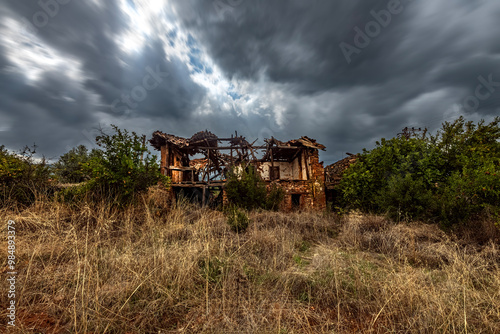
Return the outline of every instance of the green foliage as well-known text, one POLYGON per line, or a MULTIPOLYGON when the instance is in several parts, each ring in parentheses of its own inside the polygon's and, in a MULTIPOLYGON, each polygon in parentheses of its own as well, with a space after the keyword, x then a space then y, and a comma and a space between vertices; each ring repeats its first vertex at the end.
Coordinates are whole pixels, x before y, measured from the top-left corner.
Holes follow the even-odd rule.
POLYGON ((259 208, 271 210, 277 210, 284 198, 284 191, 274 183, 268 192, 264 182, 256 170, 254 166, 238 166, 229 171, 228 178, 225 189, 227 196, 229 202, 241 208, 248 210, 256 209, 259 208))
POLYGON ((311 244, 310 242, 306 240, 302 240, 298 246, 299 251, 301 252, 305 252, 310 249, 312 245, 311 244))
POLYGON ((78 183, 86 181, 90 179, 90 175, 84 173, 84 165, 88 163, 92 158, 101 156, 101 151, 94 149, 90 151, 83 145, 79 145, 78 147, 74 148, 62 155, 54 165, 54 172, 58 180, 65 183, 78 183))
POLYGON ((227 211, 226 215, 227 217, 227 222, 228 224, 234 232, 239 233, 246 231, 249 225, 250 220, 245 212, 239 209, 235 206, 231 206, 227 211))
MULTIPOLYGON (((344 175, 340 187, 345 205, 373 211, 382 211, 386 208, 388 203, 382 198, 389 193, 392 197, 404 195, 407 191, 412 191, 419 187, 430 188, 442 179, 441 171, 442 161, 438 150, 430 145, 424 136, 423 138, 395 138, 388 140, 382 139, 372 151, 364 151, 359 159, 344 175), (409 185, 408 176, 419 185, 409 185), (398 185, 398 189, 392 188, 398 185)), ((394 203, 394 207, 399 207, 401 203, 394 203)))
POLYGON ((246 166, 248 167, 238 166, 240 167, 235 167, 228 172, 228 180, 225 189, 229 202, 239 207, 249 210, 265 206, 265 201, 267 194, 265 185, 253 166, 246 166))
POLYGON ((211 283, 216 284, 220 282, 223 276, 224 272, 225 263, 217 258, 205 259, 207 258, 198 260, 198 265, 200 270, 201 276, 206 280, 211 283))
POLYGON ((100 149, 91 154, 88 162, 82 164, 82 175, 87 175, 90 179, 81 187, 70 188, 64 195, 69 198, 86 194, 95 197, 111 199, 119 203, 123 203, 129 201, 135 193, 147 190, 147 188, 158 183, 168 185, 168 178, 162 175, 156 157, 150 153, 146 146, 145 136, 139 136, 134 132, 130 133, 126 130, 122 130, 112 124, 114 134, 107 134, 103 133, 95 138, 100 149))
POLYGON ((3 206, 10 202, 14 202, 25 205, 28 205, 34 202, 37 194, 48 194, 51 189, 50 169, 44 158, 37 162, 34 157, 36 150, 36 146, 31 147, 26 147, 17 154, 10 152, 2 145, 0 148, 0 204, 3 206))
POLYGON ((285 194, 284 190, 280 187, 273 183, 271 186, 269 191, 267 195, 265 207, 266 209, 276 211, 278 210, 280 205, 283 201, 285 196, 285 194))
POLYGON ((372 151, 364 150, 359 160, 346 171, 340 185, 344 207, 356 208, 366 211, 386 213, 397 219, 421 219, 434 221, 438 220, 446 225, 463 221, 482 212, 486 208, 500 208, 500 118, 496 118, 491 124, 467 122, 462 117, 451 123, 445 122, 441 130, 433 137, 424 135, 407 139, 403 138, 382 139, 372 151))
POLYGON ((418 177, 414 178, 413 174, 408 173, 404 176, 398 175, 394 175, 389 178, 387 182, 387 187, 377 193, 375 197, 375 202, 378 207, 385 209, 389 217, 397 221, 405 220, 405 221, 417 218, 421 218, 425 216, 429 210, 432 210, 434 203, 434 199, 431 191, 424 181, 423 177, 418 177))

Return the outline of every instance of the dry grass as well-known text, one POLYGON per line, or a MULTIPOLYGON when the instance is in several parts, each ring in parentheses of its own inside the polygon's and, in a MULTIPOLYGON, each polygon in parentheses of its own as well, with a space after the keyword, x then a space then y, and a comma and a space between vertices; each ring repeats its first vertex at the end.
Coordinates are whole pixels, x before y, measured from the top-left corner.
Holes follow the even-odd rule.
MULTIPOLYGON (((18 288, 17 332, 22 333, 351 333, 500 333, 500 253, 498 244, 491 242, 482 245, 464 244, 431 225, 395 225, 380 217, 354 215, 342 218, 320 213, 251 213, 251 225, 245 233, 236 234, 230 230, 222 213, 183 204, 166 208, 152 195, 141 205, 120 212, 103 204, 75 208, 43 201, 21 212, 6 209, 0 212, 1 222, 13 219, 17 222, 18 288)), ((6 324, 7 284, 0 286, 0 331, 4 331, 6 324)), ((6 241, 1 238, 2 269, 6 266, 6 241)))

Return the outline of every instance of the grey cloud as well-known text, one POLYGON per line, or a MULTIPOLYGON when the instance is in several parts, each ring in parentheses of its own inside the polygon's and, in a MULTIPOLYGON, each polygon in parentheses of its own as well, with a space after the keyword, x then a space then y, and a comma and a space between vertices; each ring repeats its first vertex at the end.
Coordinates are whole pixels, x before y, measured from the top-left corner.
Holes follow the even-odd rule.
MULTIPOLYGON (((189 78, 189 69, 174 56, 168 63, 160 39, 149 39, 141 53, 127 55, 122 52, 117 44, 118 36, 126 31, 133 23, 121 12, 117 1, 101 2, 98 6, 91 2, 70 1, 67 5, 61 5, 58 14, 50 18, 48 24, 37 31, 36 36, 45 45, 56 51, 62 56, 81 64, 82 77, 75 80, 68 77, 67 73, 47 70, 42 73, 35 83, 27 82, 21 73, 2 71, 0 79, 0 111, 9 121, 10 130, 0 132, 0 141, 13 149, 35 142, 40 146, 40 150, 51 156, 62 154, 67 147, 80 143, 89 144, 87 138, 102 121, 105 113, 107 122, 120 124, 126 118, 154 119, 160 117, 166 120, 179 119, 188 119, 205 92, 189 78), (157 66, 170 74, 162 84, 148 93, 147 98, 126 114, 111 110, 110 105, 123 94, 129 94, 134 87, 142 82, 148 67, 156 70, 157 66)), ((31 21, 33 14, 42 9, 35 3, 9 1, 7 6, 0 11, 0 15, 19 21, 23 19, 31 21)), ((16 68, 4 57, 8 50, 3 49, 0 42, 0 69, 9 66, 16 68)), ((149 128, 147 132, 152 132, 153 128, 149 128)))
MULTIPOLYGON (((454 104, 461 104, 464 98, 474 93, 478 75, 486 76, 500 68, 498 53, 500 42, 496 35, 498 27, 496 18, 500 12, 500 5, 492 2, 479 2, 401 1, 405 9, 400 14, 392 16, 391 23, 358 54, 353 54, 351 64, 347 63, 338 44, 344 42, 354 45, 355 27, 363 28, 374 18, 370 12, 386 9, 390 1, 311 1, 245 1, 224 16, 218 16, 210 2, 192 0, 176 2, 185 24, 204 44, 208 51, 228 76, 256 80, 263 70, 271 82, 288 85, 290 95, 309 96, 314 99, 316 95, 327 91, 338 92, 344 95, 347 102, 339 106, 333 100, 330 114, 319 114, 308 105, 290 106, 287 110, 289 132, 298 133, 308 130, 300 120, 303 116, 324 118, 316 130, 332 150, 358 150, 373 143, 372 139, 394 135, 407 125, 427 126, 435 129, 446 116, 447 109, 454 104), (405 105, 412 101, 445 89, 448 95, 417 114, 405 112, 405 105), (358 128, 356 119, 364 119, 375 119, 369 128, 358 128), (334 125, 329 119, 335 119, 334 125)), ((475 117, 482 115, 487 118, 499 113, 499 92, 495 91, 487 101, 482 101, 475 117)))
MULTIPOLYGON (((225 7, 216 9, 213 1, 191 0, 174 0, 170 2, 183 26, 228 78, 244 81, 260 94, 256 98, 271 105, 261 108, 256 104, 249 114, 242 114, 238 107, 223 111, 219 100, 191 79, 187 64, 173 56, 167 63, 162 36, 150 36, 141 52, 128 54, 121 51, 116 39, 134 24, 121 10, 117 0, 95 3, 72 0, 36 34, 41 41, 66 57, 81 64, 82 78, 74 82, 64 73, 46 69, 34 86, 9 70, 8 50, 0 49, 0 113, 12 127, 12 131, 0 131, 0 141, 16 147, 32 141, 41 142, 50 154, 63 153, 65 147, 82 141, 82 131, 88 133, 103 120, 147 134, 157 129, 186 136, 205 128, 220 135, 228 135, 235 130, 252 140, 272 135, 284 140, 305 135, 315 138, 328 147, 321 159, 331 162, 341 157, 342 152, 359 152, 364 147, 371 147, 377 138, 395 136, 404 126, 426 126, 435 130, 443 120, 449 120, 466 111, 454 112, 466 98, 475 94, 479 76, 487 77, 491 73, 495 81, 500 81, 500 41, 497 37, 500 4, 493 2, 402 0, 404 11, 391 17, 391 23, 347 63, 339 44, 343 42, 354 45, 355 27, 362 29, 374 18, 370 12, 386 9, 390 0, 362 1, 245 0, 237 1, 221 0, 225 7), (169 74, 156 89, 147 90, 147 97, 134 108, 117 112, 111 109, 113 102, 142 84, 147 67, 154 68, 158 65, 169 74), (274 101, 285 109, 282 127, 275 124, 274 101), (265 93, 276 90, 283 94, 282 100, 275 101, 265 93), (199 113, 202 103, 208 103, 213 113, 199 113)), ((35 2, 9 1, 0 11, 1 16, 18 20, 31 17, 40 9, 35 2)), ((491 117, 500 113, 500 89, 496 89, 488 98, 480 101, 478 108, 466 114, 472 118, 491 117)), ((175 32, 165 30, 164 35, 175 36, 175 32)))

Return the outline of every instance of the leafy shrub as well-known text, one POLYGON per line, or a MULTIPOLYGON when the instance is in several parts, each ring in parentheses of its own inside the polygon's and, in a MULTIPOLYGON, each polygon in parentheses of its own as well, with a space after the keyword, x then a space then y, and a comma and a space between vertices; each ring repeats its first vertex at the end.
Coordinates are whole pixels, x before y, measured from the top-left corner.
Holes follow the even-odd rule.
POLYGON ((231 206, 227 211, 227 222, 234 232, 239 233, 246 231, 249 225, 250 220, 245 212, 239 209, 235 206, 231 206))
POLYGON ((417 189, 431 189, 437 182, 442 182, 442 160, 438 150, 430 145, 425 137, 421 138, 393 138, 389 140, 384 139, 376 143, 376 148, 370 151, 364 150, 357 162, 346 171, 340 185, 344 206, 349 206, 375 212, 385 211, 390 207, 398 208, 402 204, 397 201, 390 204, 388 197, 394 199, 400 196, 410 196, 417 189), (408 184, 414 182, 419 185, 408 184), (393 186, 398 186, 397 191, 393 186))
POLYGON ((435 136, 420 136, 409 138, 393 138, 389 140, 382 139, 372 151, 365 150, 358 161, 346 171, 340 185, 340 189, 344 207, 356 208, 366 211, 386 213, 396 219, 419 219, 440 222, 445 225, 450 225, 464 221, 482 213, 486 209, 496 213, 500 208, 500 120, 498 116, 491 124, 467 122, 462 117, 451 123, 445 122, 435 136))
POLYGON ((234 167, 228 174, 228 180, 225 187, 226 194, 229 202, 241 208, 248 210, 250 210, 259 208, 273 210, 277 210, 284 198, 284 190, 275 184, 271 185, 269 193, 264 182, 254 166, 245 166, 234 167))
POLYGON ((394 175, 389 178, 387 182, 387 188, 379 192, 375 197, 375 201, 378 207, 385 209, 389 217, 397 221, 407 221, 416 218, 421 218, 427 215, 433 209, 434 201, 432 191, 428 189, 422 178, 415 178, 409 173, 404 176, 398 175, 394 175))
POLYGON ((28 205, 34 202, 38 194, 48 194, 52 191, 51 182, 51 174, 50 169, 44 158, 37 162, 34 157, 36 150, 36 146, 31 147, 26 147, 17 154, 9 151, 2 145, 0 148, 0 201, 1 206, 11 203, 16 203, 24 205, 28 205))
POLYGON ((87 163, 83 164, 82 172, 91 178, 80 187, 72 187, 63 194, 66 198, 80 197, 85 194, 97 198, 111 200, 121 204, 131 200, 135 193, 145 191, 151 186, 159 183, 168 187, 169 178, 161 174, 160 168, 155 155, 151 155, 145 143, 145 136, 139 136, 134 132, 130 133, 126 130, 122 130, 112 124, 114 134, 107 134, 103 133, 96 137, 97 144, 101 149, 94 153, 87 163))
POLYGON ((265 201, 267 194, 266 188, 264 183, 253 166, 239 166, 231 169, 228 174, 228 180, 225 189, 227 196, 229 202, 239 207, 249 210, 265 206, 265 201))
POLYGON ((79 183, 90 179, 90 175, 84 172, 84 165, 88 163, 93 157, 100 157, 101 151, 94 149, 90 151, 83 145, 79 145, 78 147, 74 148, 62 155, 54 165, 54 172, 58 180, 58 181, 66 183, 79 183))
POLYGON ((280 187, 273 183, 270 188, 269 192, 267 194, 266 202, 265 207, 267 210, 271 210, 275 211, 279 209, 279 207, 283 201, 285 196, 285 194, 284 190, 280 187))

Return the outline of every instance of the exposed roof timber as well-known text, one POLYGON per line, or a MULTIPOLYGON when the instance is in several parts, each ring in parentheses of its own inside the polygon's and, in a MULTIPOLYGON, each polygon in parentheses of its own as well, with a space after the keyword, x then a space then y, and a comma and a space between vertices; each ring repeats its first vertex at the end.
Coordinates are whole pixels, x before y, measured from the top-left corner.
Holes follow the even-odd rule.
MULTIPOLYGON (((249 150, 252 156, 255 150, 266 150, 264 157, 268 157, 271 149, 273 153, 273 156, 277 159, 290 161, 297 157, 300 151, 305 148, 325 150, 325 146, 306 136, 286 142, 283 142, 273 137, 264 140, 267 144, 264 146, 254 146, 255 141, 250 144, 243 136, 233 136, 230 138, 220 138, 208 131, 202 131, 197 133, 188 139, 165 133, 159 131, 155 131, 152 138, 149 141, 155 149, 160 150, 162 145, 169 144, 179 151, 189 155, 193 155, 197 153, 202 153, 207 151, 236 150, 249 150), (230 146, 218 146, 218 142, 230 142, 230 146)), ((249 156, 246 152, 242 157, 247 158, 249 156)), ((237 154, 243 153, 248 151, 243 151, 237 154)), ((211 160, 215 157, 210 156, 211 160)), ((216 161, 213 162, 217 165, 216 161)))
POLYGON ((306 136, 302 136, 301 138, 288 141, 289 142, 284 142, 280 141, 273 137, 270 138, 272 139, 265 139, 265 142, 272 146, 276 146, 280 148, 291 147, 298 147, 303 146, 311 148, 325 150, 326 148, 325 146, 316 142, 317 141, 306 136))

